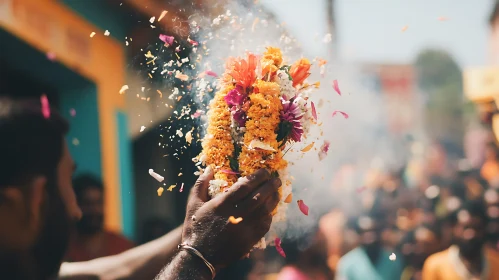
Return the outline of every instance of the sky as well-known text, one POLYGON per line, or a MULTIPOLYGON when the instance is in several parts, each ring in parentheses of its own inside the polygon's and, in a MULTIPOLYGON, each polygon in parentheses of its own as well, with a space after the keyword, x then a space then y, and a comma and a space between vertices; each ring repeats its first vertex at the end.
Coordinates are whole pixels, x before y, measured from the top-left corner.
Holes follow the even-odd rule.
MULTIPOLYGON (((487 50, 489 31, 488 19, 492 10, 494 0, 336 0, 335 7, 336 26, 338 35, 338 44, 337 49, 341 58, 348 61, 380 63, 411 63, 420 51, 426 48, 437 48, 447 50, 462 67, 479 66, 487 63, 487 50), (446 17, 445 21, 438 20, 439 17, 446 17), (401 31, 407 25, 406 31, 401 31)), ((326 55, 327 47, 321 40, 327 32, 326 25, 326 0, 261 0, 262 4, 275 14, 281 22, 285 22, 289 32, 300 41, 306 55, 326 55)))

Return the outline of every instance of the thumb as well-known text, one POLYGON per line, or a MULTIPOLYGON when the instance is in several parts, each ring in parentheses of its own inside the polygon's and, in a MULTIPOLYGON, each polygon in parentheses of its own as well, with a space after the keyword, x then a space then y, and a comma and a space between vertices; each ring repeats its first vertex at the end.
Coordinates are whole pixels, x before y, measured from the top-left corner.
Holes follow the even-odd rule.
POLYGON ((191 191, 190 200, 192 200, 196 202, 207 202, 209 199, 208 189, 209 187, 209 181, 213 179, 214 175, 213 168, 212 170, 211 166, 207 166, 203 174, 198 178, 191 191))

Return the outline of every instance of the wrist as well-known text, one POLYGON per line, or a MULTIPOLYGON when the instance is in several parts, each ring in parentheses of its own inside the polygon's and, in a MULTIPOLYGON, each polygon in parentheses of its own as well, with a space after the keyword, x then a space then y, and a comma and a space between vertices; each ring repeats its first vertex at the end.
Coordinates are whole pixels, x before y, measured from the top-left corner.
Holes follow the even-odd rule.
POLYGON ((184 267, 187 267, 197 274, 202 279, 212 279, 212 274, 210 270, 203 261, 202 259, 184 250, 180 250, 177 255, 177 256, 181 261, 184 267))

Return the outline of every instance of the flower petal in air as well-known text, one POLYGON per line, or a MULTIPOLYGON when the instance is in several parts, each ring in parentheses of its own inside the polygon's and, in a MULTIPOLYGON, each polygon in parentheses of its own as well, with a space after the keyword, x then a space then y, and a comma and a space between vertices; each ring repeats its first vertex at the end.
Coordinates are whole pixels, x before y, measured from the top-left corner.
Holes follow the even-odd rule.
POLYGON ((220 172, 225 174, 236 175, 241 174, 239 173, 231 170, 223 169, 225 170, 220 170, 220 172))
POLYGON ((44 118, 46 119, 50 118, 50 107, 48 99, 46 95, 44 94, 43 94, 40 99, 41 103, 41 110, 44 118))
POLYGON ((276 238, 275 240, 275 244, 277 252, 283 257, 286 258, 286 255, 284 251, 281 246, 281 240, 280 238, 276 238))
POLYGON ((342 114, 345 119, 348 119, 349 117, 350 116, 346 113, 341 111, 334 111, 332 115, 334 117, 337 113, 342 114))
POLYGON ((333 82, 333 87, 336 92, 341 96, 341 92, 339 88, 338 82, 339 81, 335 80, 333 82))
POLYGON ((313 117, 316 121, 317 119, 317 114, 315 106, 313 102, 311 102, 312 114, 313 117))
POLYGON ((169 36, 164 34, 160 34, 159 37, 160 40, 164 42, 164 43, 168 45, 172 45, 174 40, 174 37, 173 36, 169 36))
POLYGON ((209 76, 215 77, 215 78, 219 76, 214 72, 210 70, 206 70, 208 71, 205 71, 205 74, 209 76))
POLYGON ((315 143, 316 142, 312 142, 312 143, 308 145, 304 148, 300 151, 302 152, 307 152, 311 150, 315 143))
POLYGON ((149 169, 149 174, 160 183, 164 181, 164 177, 156 173, 155 173, 153 169, 149 169))
POLYGON ((242 220, 243 222, 243 218, 241 217, 235 218, 234 216, 230 216, 228 220, 231 224, 237 224, 241 222, 242 220))
POLYGON ((309 211, 309 207, 302 201, 304 200, 298 200, 297 202, 300 210, 304 215, 308 216, 309 211))

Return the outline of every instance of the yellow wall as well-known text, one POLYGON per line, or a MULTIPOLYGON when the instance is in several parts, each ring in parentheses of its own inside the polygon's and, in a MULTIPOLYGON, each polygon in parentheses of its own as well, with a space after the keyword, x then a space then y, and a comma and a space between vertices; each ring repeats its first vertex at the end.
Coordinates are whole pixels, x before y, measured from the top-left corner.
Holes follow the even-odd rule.
MULTIPOLYGON (((18 37, 43 53, 52 52, 56 54, 57 60, 73 71, 93 81, 97 87, 101 144, 102 168, 103 179, 106 190, 105 202, 106 226, 113 230, 121 230, 121 222, 119 178, 119 173, 116 122, 115 114, 117 109, 125 109, 125 101, 123 96, 117 93, 124 83, 124 52, 122 46, 116 41, 103 35, 104 31, 98 29, 55 0, 0 0, 0 27, 18 37), (92 31, 98 33, 92 38, 88 37, 92 31)), ((23 54, 11 54, 21 56, 23 54)))

